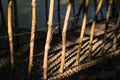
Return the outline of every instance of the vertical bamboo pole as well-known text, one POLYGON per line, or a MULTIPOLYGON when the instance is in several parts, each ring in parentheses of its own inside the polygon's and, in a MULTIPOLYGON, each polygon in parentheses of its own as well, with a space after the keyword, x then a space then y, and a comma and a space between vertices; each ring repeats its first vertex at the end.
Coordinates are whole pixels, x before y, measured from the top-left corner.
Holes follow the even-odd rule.
POLYGON ((48 0, 45 0, 45 8, 46 20, 46 28, 48 25, 47 26, 48 17, 48 0))
POLYGON ((57 10, 58 12, 57 11, 58 15, 57 13, 58 17, 58 22, 59 30, 59 34, 61 34, 61 22, 60 9, 60 0, 58 0, 57 10))
POLYGON ((3 9, 2 1, 0 0, 0 11, 2 20, 2 24, 5 28, 7 31, 5 21, 5 17, 3 9))
POLYGON ((83 19, 81 32, 79 40, 79 45, 77 54, 76 63, 78 66, 79 62, 80 54, 82 46, 83 38, 86 26, 87 20, 87 14, 88 10, 89 0, 85 0, 84 8, 83 19))
POLYGON ((94 18, 91 28, 90 36, 89 49, 89 57, 90 61, 92 58, 92 45, 94 33, 94 31, 96 24, 96 18, 98 14, 99 13, 102 6, 104 0, 100 0, 97 7, 95 15, 94 14, 94 18))
POLYGON ((117 49, 117 37, 120 24, 120 11, 118 17, 118 18, 116 26, 115 33, 113 41, 113 50, 116 51, 117 49))
MULTIPOLYGON (((18 24, 18 15, 17 6, 17 2, 18 1, 14 0, 13 1, 14 5, 13 3, 14 7, 14 17, 15 27, 15 31, 17 35, 18 33, 18 27, 19 29, 18 24)), ((17 45, 19 45, 19 37, 16 37, 17 45)))
POLYGON ((8 3, 8 32, 9 40, 10 54, 11 68, 11 80, 15 79, 14 78, 14 51, 13 44, 13 40, 12 33, 13 35, 12 30, 12 0, 9 0, 8 3))
POLYGON ((50 45, 52 37, 52 28, 53 22, 54 8, 54 0, 50 0, 50 8, 49 12, 48 25, 48 29, 46 41, 45 47, 44 58, 43 67, 44 71, 43 72, 43 76, 44 80, 47 80, 47 69, 48 65, 47 67, 48 63, 47 65, 48 60, 47 62, 48 56, 48 52, 50 48, 50 45))
POLYGON ((30 80, 30 76, 32 69, 33 64, 33 60, 34 46, 35 35, 36 23, 36 0, 32 0, 32 26, 31 31, 30 44, 30 54, 29 59, 28 72, 28 80, 30 80))
POLYGON ((103 44, 103 53, 105 53, 105 49, 104 48, 105 48, 105 44, 107 37, 107 32, 109 23, 110 13, 113 0, 110 0, 109 3, 107 12, 106 19, 105 28, 104 33, 103 44))
POLYGON ((65 18, 64 25, 62 33, 62 50, 61 63, 59 72, 62 73, 63 73, 65 61, 66 47, 66 33, 69 19, 70 13, 72 6, 72 1, 74 0, 69 0, 68 6, 67 9, 65 18))

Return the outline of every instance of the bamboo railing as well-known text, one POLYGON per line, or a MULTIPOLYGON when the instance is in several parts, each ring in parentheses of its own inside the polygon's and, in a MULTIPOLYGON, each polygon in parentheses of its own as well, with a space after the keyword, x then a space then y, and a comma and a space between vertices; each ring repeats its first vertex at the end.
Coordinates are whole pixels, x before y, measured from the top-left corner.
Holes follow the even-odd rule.
POLYGON ((48 66, 47 62, 48 58, 48 54, 50 47, 50 45, 52 37, 52 29, 53 21, 54 7, 54 0, 50 0, 50 8, 49 12, 48 25, 48 29, 46 41, 45 47, 44 56, 43 69, 44 69, 43 76, 44 80, 48 79, 47 78, 47 66, 48 68, 47 64, 48 66))
POLYGON ((12 5, 13 1, 11 0, 9 0, 8 3, 8 32, 9 40, 10 54, 11 68, 11 78, 9 79, 13 80, 14 78, 14 52, 13 43, 13 39, 12 34, 13 36, 12 25, 12 5))
POLYGON ((32 0, 32 26, 31 31, 30 44, 30 54, 29 59, 28 72, 28 80, 30 80, 30 76, 32 69, 33 64, 33 60, 34 48, 35 35, 36 23, 36 0, 32 0))
MULTIPOLYGON (((77 50, 76 54, 74 51, 73 53, 75 53, 75 66, 80 66, 81 57, 80 55, 82 51, 83 41, 87 24, 88 18, 89 16, 88 11, 90 0, 83 0, 83 1, 80 6, 77 14, 76 11, 77 11, 75 8, 75 1, 73 0, 69 0, 67 7, 64 23, 63 28, 61 25, 62 20, 61 22, 60 5, 60 0, 58 0, 57 3, 57 12, 58 24, 59 28, 58 29, 59 35, 62 35, 62 49, 60 53, 62 55, 58 55, 60 59, 58 63, 60 63, 61 64, 55 66, 59 66, 59 73, 58 73, 60 76, 64 74, 66 66, 66 54, 67 56, 67 60, 69 55, 70 56, 72 55, 67 54, 67 48, 66 50, 67 44, 67 36, 68 26, 70 18, 71 11, 73 8, 73 21, 72 26, 77 27, 78 20, 80 19, 79 16, 81 11, 83 10, 83 17, 82 21, 81 30, 79 31, 80 35, 78 38, 78 45, 76 41, 77 46, 77 50)), ((45 0, 46 12, 46 26, 48 27, 47 32, 46 41, 44 50, 43 67, 43 78, 41 79, 47 80, 48 78, 48 68, 50 64, 48 64, 48 62, 49 52, 54 31, 53 28, 54 14, 55 4, 55 0, 50 0, 49 10, 48 9, 48 0, 45 0), (48 11, 49 11, 49 15, 48 16, 48 11)), ((14 18, 15 26, 19 27, 18 26, 19 22, 18 21, 18 13, 17 4, 16 0, 8 0, 8 11, 7 15, 8 25, 8 32, 9 44, 10 54, 11 72, 10 79, 13 80, 14 80, 15 67, 14 50, 14 45, 13 36, 14 38, 13 31, 13 26, 12 21, 13 21, 12 17, 13 11, 13 6, 14 8, 14 18)), ((29 42, 30 48, 30 50, 28 68, 27 80, 30 80, 31 78, 32 69, 34 65, 33 62, 34 53, 35 41, 36 23, 36 18, 37 14, 36 11, 37 9, 36 5, 37 1, 36 0, 32 0, 31 4, 32 8, 32 17, 31 30, 30 35, 31 33, 30 40, 30 44, 29 42)), ((103 19, 103 17, 102 6, 104 2, 104 0, 99 0, 98 5, 96 1, 97 0, 94 0, 94 4, 95 12, 93 21, 91 25, 90 33, 89 48, 89 55, 87 55, 89 58, 89 62, 92 61, 93 53, 93 48, 94 34, 98 18, 98 14, 100 13, 103 19)), ((113 6, 114 0, 109 0, 109 2, 106 0, 107 10, 107 14, 105 20, 105 26, 102 43, 102 54, 100 55, 104 55, 105 51, 105 48, 107 37, 111 12, 113 6)), ((120 24, 120 12, 117 20, 114 31, 113 42, 112 41, 113 52, 116 52, 117 50, 118 37, 120 24)), ((0 9, 2 21, 2 25, 5 26, 5 17, 3 10, 2 3, 0 0, 0 9)), ((17 40, 19 43, 19 39, 17 36, 17 40)), ((73 57, 74 54, 72 54, 73 57)), ((70 61, 72 61, 71 58, 70 61)), ((17 34, 19 34, 18 32, 17 34)))

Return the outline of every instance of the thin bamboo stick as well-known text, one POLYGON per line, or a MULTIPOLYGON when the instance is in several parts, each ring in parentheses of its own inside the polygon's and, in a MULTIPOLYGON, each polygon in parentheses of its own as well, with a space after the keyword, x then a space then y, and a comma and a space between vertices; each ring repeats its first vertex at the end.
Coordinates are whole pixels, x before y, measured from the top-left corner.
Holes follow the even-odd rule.
POLYGON ((13 40, 12 33, 13 35, 12 30, 12 0, 9 0, 8 3, 8 32, 9 40, 10 54, 11 68, 11 80, 15 79, 14 78, 14 51, 13 44, 13 40))
POLYGON ((94 33, 94 31, 96 24, 96 18, 98 14, 99 13, 102 6, 104 0, 100 0, 97 7, 95 15, 94 14, 94 18, 91 28, 90 36, 89 49, 89 57, 90 61, 92 58, 92 45, 94 33))
MULTIPOLYGON (((98 1, 94 0, 94 8, 95 12, 97 8, 97 2, 98 1)), ((98 20, 98 16, 97 16, 96 20, 98 20)))
POLYGON ((31 31, 30 44, 30 54, 29 59, 28 72, 28 80, 30 80, 30 76, 32 69, 33 64, 33 60, 34 48, 34 44, 35 36, 36 22, 36 0, 32 0, 32 26, 31 31))
POLYGON ((50 0, 50 7, 49 14, 48 25, 48 29, 46 41, 45 47, 44 58, 43 67, 44 71, 43 72, 43 76, 44 80, 47 80, 47 74, 48 62, 47 64, 48 60, 47 62, 48 58, 48 52, 50 48, 50 45, 52 37, 52 27, 53 23, 54 9, 54 0, 50 0))
MULTIPOLYGON (((18 23, 18 15, 17 6, 17 2, 18 1, 14 0, 13 1, 14 5, 13 3, 14 7, 14 18, 15 26, 15 30, 16 34, 18 34, 18 28, 19 30, 18 23)), ((17 35, 16 39, 17 45, 19 45, 19 37, 17 35)))
POLYGON ((107 37, 107 32, 109 23, 110 13, 113 0, 110 0, 109 3, 107 12, 106 19, 105 27, 104 34, 103 45, 103 53, 105 53, 105 49, 104 48, 105 48, 105 44, 107 37))
POLYGON ((81 32, 79 40, 79 45, 77 55, 76 62, 77 66, 79 64, 80 54, 82 46, 83 38, 86 26, 87 20, 87 14, 88 10, 89 0, 85 0, 84 9, 83 19, 81 32))
POLYGON ((63 73, 65 61, 66 47, 66 34, 68 23, 69 18, 72 6, 72 1, 74 0, 69 0, 68 6, 67 9, 65 18, 64 25, 62 33, 62 50, 61 63, 59 72, 62 73, 63 73))
POLYGON ((58 15, 57 13, 58 17, 58 22, 59 30, 59 34, 61 34, 61 22, 60 9, 60 0, 58 0, 58 4, 57 9, 58 13, 57 11, 58 15))
POLYGON ((113 51, 116 51, 117 49, 117 37, 120 24, 120 11, 118 17, 118 18, 115 31, 115 35, 113 41, 113 51))

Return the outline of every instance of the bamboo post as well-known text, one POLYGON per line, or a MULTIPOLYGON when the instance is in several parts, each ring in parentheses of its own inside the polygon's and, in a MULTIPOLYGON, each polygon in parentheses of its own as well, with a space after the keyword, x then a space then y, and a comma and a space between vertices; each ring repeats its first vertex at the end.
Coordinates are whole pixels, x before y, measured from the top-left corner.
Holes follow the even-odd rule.
POLYGON ((35 35, 36 23, 36 0, 32 0, 32 26, 31 31, 30 44, 30 54, 29 59, 28 72, 28 80, 30 80, 30 76, 32 69, 33 64, 33 60, 34 46, 35 35))
MULTIPOLYGON (((98 1, 94 0, 94 8, 95 12, 97 8, 97 2, 98 1)), ((96 20, 98 20, 98 16, 97 16, 96 20)))
POLYGON ((117 49, 117 37, 120 24, 120 11, 118 17, 118 18, 116 26, 115 33, 113 41, 113 50, 116 51, 117 49))
POLYGON ((64 25, 62 33, 62 50, 61 63, 59 72, 62 73, 63 73, 65 61, 66 47, 66 33, 69 19, 72 6, 72 1, 74 0, 69 0, 68 6, 67 9, 65 18, 64 25))
POLYGON ((47 26, 48 17, 48 0, 45 0, 45 8, 46 20, 46 28, 48 25, 47 26))
POLYGON ((96 18, 98 14, 99 13, 102 6, 104 0, 100 0, 97 7, 96 12, 94 16, 94 19, 91 27, 90 36, 89 49, 89 58, 91 61, 92 57, 92 45, 94 33, 94 31, 96 24, 96 18))
POLYGON ((8 3, 8 29, 9 43, 10 51, 10 55, 11 69, 11 80, 15 79, 14 78, 14 52, 13 43, 13 39, 12 35, 13 37, 12 33, 13 35, 12 30, 12 0, 9 0, 8 3))
MULTIPOLYGON (((17 5, 17 1, 15 0, 13 0, 14 12, 14 17, 15 27, 15 31, 17 35, 18 33, 18 28, 19 30, 18 23, 18 16, 17 5)), ((19 37, 16 37, 17 45, 19 45, 19 37)))
POLYGON ((79 45, 77 55, 76 62, 77 66, 79 64, 80 54, 82 46, 83 38, 86 26, 87 20, 87 14, 88 10, 89 0, 85 0, 84 8, 83 19, 81 32, 79 40, 79 45))
POLYGON ((50 0, 50 7, 49 12, 48 25, 48 29, 46 41, 44 54, 44 58, 43 67, 44 71, 43 72, 43 76, 44 80, 47 80, 47 71, 48 65, 47 67, 48 63, 47 65, 48 60, 47 62, 48 58, 48 52, 50 48, 50 45, 52 37, 52 28, 53 22, 54 8, 54 0, 50 0))
POLYGON ((60 0, 58 0, 57 10, 58 12, 57 11, 58 15, 57 13, 58 17, 58 22, 59 30, 59 34, 61 34, 61 22, 60 9, 60 0))
POLYGON ((106 19, 105 27, 104 34, 103 45, 103 51, 102 49, 103 53, 105 53, 105 49, 104 48, 105 48, 105 44, 107 37, 107 32, 109 23, 110 13, 113 0, 110 0, 109 3, 107 12, 106 19))

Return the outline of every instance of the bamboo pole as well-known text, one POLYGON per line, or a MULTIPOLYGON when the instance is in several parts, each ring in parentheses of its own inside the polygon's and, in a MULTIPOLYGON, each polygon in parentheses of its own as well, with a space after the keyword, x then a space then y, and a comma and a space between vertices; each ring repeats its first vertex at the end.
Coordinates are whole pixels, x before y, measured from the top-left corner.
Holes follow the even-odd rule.
POLYGON ((88 10, 89 0, 85 0, 84 9, 83 19, 81 32, 79 40, 79 45, 77 55, 76 62, 77 66, 79 64, 80 54, 82 46, 83 38, 85 31, 87 20, 87 14, 88 10))
POLYGON ((11 80, 15 79, 14 78, 14 51, 13 44, 13 40, 12 33, 13 35, 12 30, 12 0, 9 0, 8 3, 8 29, 9 43, 10 51, 10 55, 11 69, 11 80))
POLYGON ((69 0, 68 6, 67 9, 65 18, 64 25, 62 33, 62 50, 61 63, 59 72, 62 73, 63 73, 65 61, 66 47, 66 33, 69 19, 70 13, 72 6, 72 1, 74 0, 69 0))
POLYGON ((32 0, 32 26, 31 31, 30 44, 30 54, 29 59, 28 72, 28 80, 30 80, 30 76, 32 69, 33 64, 33 60, 34 46, 35 35, 36 23, 36 0, 32 0))
MULTIPOLYGON (((19 28, 18 25, 18 15, 17 6, 17 2, 18 1, 14 0, 13 1, 14 5, 13 3, 14 9, 14 18, 15 26, 15 30, 16 34, 20 33, 18 31, 19 28)), ((17 35, 16 39, 17 45, 19 45, 19 37, 17 35)))
MULTIPOLYGON (((94 8, 95 12, 97 8, 97 2, 98 1, 94 0, 94 8)), ((96 20, 98 20, 98 16, 97 16, 96 20)))
POLYGON ((90 36, 89 49, 89 58, 91 61, 92 57, 92 45, 94 33, 94 31, 96 24, 96 18, 98 14, 99 13, 102 6, 104 0, 100 0, 97 7, 96 12, 94 16, 94 19, 91 27, 90 36))
POLYGON ((58 22, 59 30, 59 34, 61 34, 61 22, 60 9, 60 0, 58 0, 58 4, 57 9, 58 13, 57 11, 58 15, 57 13, 58 17, 58 22))
POLYGON ((47 59, 48 61, 48 52, 50 48, 50 45, 52 37, 52 28, 53 22, 54 8, 54 0, 50 0, 50 8, 49 12, 48 25, 48 29, 46 41, 44 54, 44 58, 43 67, 44 71, 43 72, 43 76, 44 80, 47 80, 47 70, 48 66, 47 61, 48 63, 47 59))
POLYGON ((117 37, 120 24, 120 11, 118 17, 118 18, 116 26, 115 33, 113 41, 113 51, 116 51, 117 49, 117 37))
POLYGON ((109 23, 110 13, 113 0, 110 0, 109 3, 107 12, 106 19, 105 28, 104 33, 103 44, 103 51, 102 49, 103 53, 105 53, 105 49, 104 48, 105 48, 105 44, 107 37, 107 32, 109 23))

